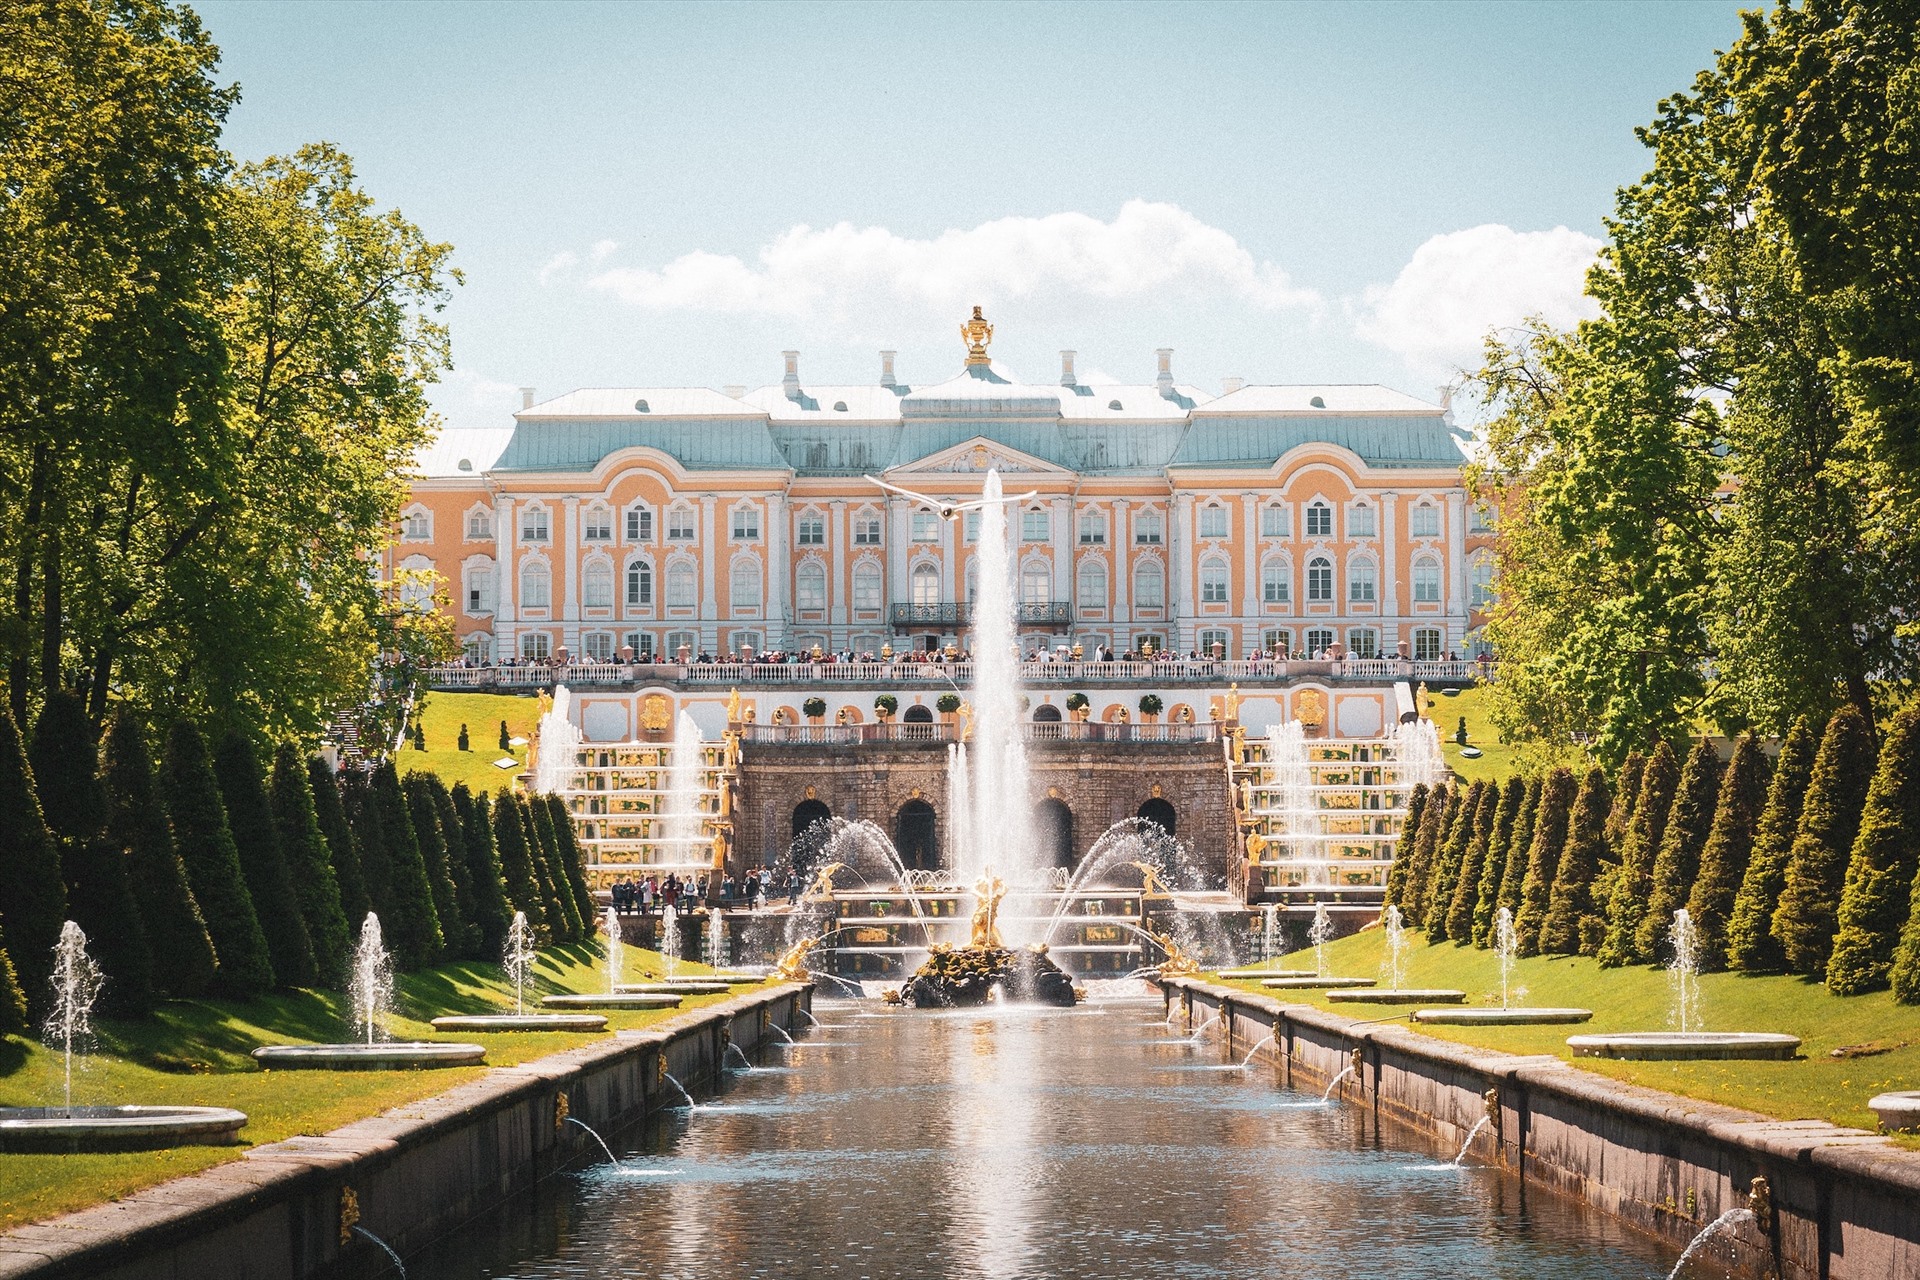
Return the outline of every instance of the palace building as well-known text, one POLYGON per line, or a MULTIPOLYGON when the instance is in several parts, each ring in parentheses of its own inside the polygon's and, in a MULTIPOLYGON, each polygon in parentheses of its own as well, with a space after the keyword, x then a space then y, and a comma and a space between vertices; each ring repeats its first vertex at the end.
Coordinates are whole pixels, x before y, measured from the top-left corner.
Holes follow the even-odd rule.
POLYGON ((450 430, 420 456, 390 567, 434 571, 443 579, 470 659, 672 660, 681 654, 968 647, 977 572, 977 514, 950 516, 940 504, 977 498, 989 468, 1022 500, 1013 519, 1022 641, 1029 653, 1061 647, 1194 650, 1235 659, 1257 650, 1431 659, 1470 652, 1492 577, 1491 535, 1462 487, 1463 454, 1448 409, 1378 385, 1242 385, 1231 379, 1217 396, 1174 379, 1171 350, 1160 350, 1154 381, 1123 385, 1083 383, 1067 350, 1056 385, 1010 382, 985 354, 991 330, 975 312, 964 366, 947 380, 917 386, 901 380, 887 351, 873 385, 813 385, 788 351, 782 381, 759 388, 584 388, 538 404, 528 390, 510 428, 450 430))

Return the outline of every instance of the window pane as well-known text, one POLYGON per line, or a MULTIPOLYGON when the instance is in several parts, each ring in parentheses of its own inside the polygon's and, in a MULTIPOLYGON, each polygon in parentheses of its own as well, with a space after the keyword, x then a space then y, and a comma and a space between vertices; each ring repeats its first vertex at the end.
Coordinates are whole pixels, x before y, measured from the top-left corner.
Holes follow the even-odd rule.
POLYGON ((1289 574, 1286 566, 1279 564, 1270 564, 1263 567, 1262 574, 1262 597, 1265 604, 1283 604, 1290 602, 1290 587, 1289 574))
POLYGON ((746 562, 733 565, 730 578, 730 604, 733 609, 758 609, 761 599, 759 566, 746 562))
POLYGON ((1306 536, 1310 538, 1326 538, 1332 536, 1332 512, 1330 507, 1323 503, 1316 501, 1307 508, 1306 517, 1306 536))
POLYGON ((1474 562, 1470 569, 1471 606, 1476 609, 1485 609, 1492 603, 1493 595, 1492 586, 1494 567, 1490 561, 1482 559, 1474 562))
POLYGON ((939 518, 936 513, 925 511, 915 511, 911 518, 911 537, 915 543, 932 543, 939 541, 939 518))
POLYGON ((1079 521, 1079 542, 1084 545, 1095 545, 1104 544, 1106 540, 1106 520, 1103 514, 1094 511, 1083 512, 1079 521))
POLYGON ((1107 606, 1107 573, 1104 565, 1097 561, 1088 561, 1082 565, 1079 571, 1078 590, 1078 606, 1084 610, 1104 610, 1107 606))
POLYGON ((1140 565, 1135 575, 1135 606, 1146 609, 1159 609, 1164 607, 1164 575, 1160 565, 1153 563, 1140 565))
POLYGON ((521 537, 523 541, 531 543, 545 543, 548 539, 548 518, 545 510, 534 510, 524 514, 521 526, 521 537))
POLYGON ((652 571, 649 565, 643 562, 636 562, 628 567, 626 582, 626 604, 631 607, 647 607, 653 603, 652 571))
POLYGON ((589 633, 583 637, 583 647, 588 657, 596 662, 606 662, 611 660, 613 655, 613 638, 608 632, 589 633))
POLYGON ((878 569, 871 565, 863 565, 855 570, 853 585, 853 601, 855 609, 876 610, 881 607, 881 575, 878 569))
POLYGON ((977 511, 971 511, 963 514, 963 540, 969 544, 977 543, 980 537, 981 519, 981 513, 977 511))
POLYGON ((1135 518, 1135 540, 1136 544, 1159 545, 1163 539, 1163 518, 1157 513, 1145 512, 1135 518))
POLYGON ((1307 632, 1307 645, 1310 655, 1321 655, 1334 643, 1334 633, 1328 629, 1312 629, 1307 632))
POLYGON ((1371 563, 1358 563, 1351 566, 1349 572, 1349 598, 1351 602, 1370 603, 1376 601, 1376 569, 1371 563))
POLYGON ((797 572, 796 585, 796 607, 805 610, 822 610, 826 608, 827 587, 825 570, 821 565, 811 563, 802 565, 797 572))
POLYGON ((733 513, 732 528, 732 538, 737 541, 752 541, 759 539, 759 512, 752 508, 739 508, 733 513))
POLYGON ((1367 504, 1354 507, 1349 514, 1349 534, 1353 537, 1374 537, 1376 532, 1374 508, 1367 504))
POLYGON ((939 576, 936 568, 928 564, 922 564, 914 568, 911 579, 912 603, 918 606, 930 606, 939 604, 939 576))
POLYGON ((1201 598, 1203 603, 1225 603, 1228 599, 1228 570, 1225 564, 1216 560, 1210 560, 1203 563, 1201 571, 1201 598))
POLYGON ((1422 561, 1415 564, 1413 570, 1413 593, 1415 601, 1421 603, 1437 603, 1441 600, 1439 566, 1431 561, 1422 561))
POLYGON ((1021 579, 1021 599, 1024 604, 1046 604, 1051 602, 1051 572, 1045 565, 1028 565, 1023 569, 1021 579))
POLYGON ((529 565, 522 573, 522 603, 529 608, 546 608, 550 605, 551 582, 548 570, 542 565, 529 565))
POLYGON ((862 517, 854 521, 854 541, 856 545, 881 545, 881 520, 876 517, 862 517))
POLYGON ((1211 504, 1201 509, 1199 536, 1203 538, 1223 538, 1227 536, 1228 514, 1224 507, 1211 504))
POLYGON ((613 590, 613 570, 611 566, 603 563, 588 565, 583 575, 582 602, 586 607, 601 608, 611 607, 613 590))
MULTIPOLYGON (((612 535, 612 514, 604 508, 589 510, 583 517, 582 537, 584 541, 597 542, 611 541, 612 535)), ((612 643, 609 636, 606 643, 612 643)))
POLYGON ((804 546, 820 546, 825 544, 825 522, 822 517, 808 516, 801 518, 798 524, 797 544, 804 546))
POLYGON ((1378 653, 1377 633, 1370 628, 1355 628, 1348 633, 1348 648, 1351 657, 1369 659, 1377 657, 1378 653))
POLYGON ((1280 504, 1271 504, 1262 508, 1260 530, 1261 536, 1268 538, 1284 537, 1288 535, 1290 525, 1288 509, 1280 504))
POLYGON ((1264 633, 1263 646, 1266 650, 1279 652, 1283 656, 1291 652, 1292 640, 1292 632, 1287 629, 1269 629, 1264 633))
POLYGON ((667 571, 666 602, 669 607, 690 608, 696 604, 695 575, 692 565, 682 563, 671 566, 667 571))
POLYGON ((1417 538, 1435 538, 1440 536, 1440 514, 1438 508, 1428 503, 1412 508, 1410 520, 1410 535, 1417 538))
POLYGON ((1436 629, 1423 629, 1416 630, 1414 637, 1414 659, 1422 661, 1437 661, 1441 655, 1441 632, 1436 629))
POLYGON ((626 513, 626 539, 631 543, 642 543, 651 541, 653 537, 653 512, 646 508, 633 508, 626 513))
POLYGON ((1024 541, 1032 543, 1044 543, 1050 541, 1050 513, 1043 510, 1024 512, 1022 518, 1022 536, 1024 541))
POLYGON ((668 539, 672 541, 692 541, 695 537, 695 514, 689 507, 671 511, 668 518, 668 539))
POLYGON ((1309 602, 1330 602, 1333 598, 1333 574, 1331 562, 1323 558, 1315 558, 1308 565, 1308 594, 1307 598, 1309 602))

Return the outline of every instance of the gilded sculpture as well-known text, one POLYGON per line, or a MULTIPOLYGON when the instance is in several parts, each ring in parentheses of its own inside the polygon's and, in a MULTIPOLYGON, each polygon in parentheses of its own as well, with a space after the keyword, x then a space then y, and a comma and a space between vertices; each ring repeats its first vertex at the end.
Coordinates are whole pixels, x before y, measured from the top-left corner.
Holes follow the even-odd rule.
POLYGON ((975 305, 970 320, 961 326, 961 335, 968 346, 966 364, 970 366, 983 366, 991 363, 986 348, 993 336, 993 326, 984 320, 981 306, 975 305))

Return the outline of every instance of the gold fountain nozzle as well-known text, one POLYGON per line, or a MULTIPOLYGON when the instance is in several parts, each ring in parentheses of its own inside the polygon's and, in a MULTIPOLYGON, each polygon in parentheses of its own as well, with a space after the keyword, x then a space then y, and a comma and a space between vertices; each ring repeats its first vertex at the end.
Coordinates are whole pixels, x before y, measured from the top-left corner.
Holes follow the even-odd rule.
POLYGON ((342 1185, 339 1204, 339 1242, 342 1247, 351 1241, 353 1228, 359 1221, 361 1216, 357 1194, 352 1186, 342 1185))
POLYGON ((1360 1046, 1354 1046, 1350 1052, 1350 1067, 1357 1079, 1364 1085, 1364 1049, 1360 1046))
POLYGON ((1769 1179, 1764 1176, 1756 1176, 1751 1180, 1746 1206, 1753 1216, 1756 1227, 1763 1235, 1771 1236, 1774 1225, 1774 1210, 1769 1179))

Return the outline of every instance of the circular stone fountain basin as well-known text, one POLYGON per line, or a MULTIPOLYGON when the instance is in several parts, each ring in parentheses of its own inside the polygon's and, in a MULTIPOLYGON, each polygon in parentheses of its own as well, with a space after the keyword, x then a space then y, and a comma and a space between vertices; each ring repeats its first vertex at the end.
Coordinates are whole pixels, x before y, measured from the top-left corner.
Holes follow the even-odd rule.
POLYGON ((1893 1131, 1920 1129, 1920 1090, 1890 1092, 1873 1097, 1868 1105, 1876 1114, 1883 1129, 1893 1131))
POLYGON ((1773 1033, 1644 1032, 1569 1036, 1567 1043, 1575 1056, 1641 1060, 1703 1060, 1750 1059, 1788 1060, 1795 1057, 1802 1041, 1796 1036, 1773 1033))
POLYGON ((682 994, 633 992, 631 993, 570 994, 546 996, 541 1001, 543 1007, 559 1009, 586 1009, 644 1010, 676 1008, 682 1001, 682 994))
POLYGON ((731 989, 725 982, 700 982, 684 980, 620 984, 615 988, 619 995, 672 993, 684 995, 725 994, 731 989))
POLYGON ((1317 976, 1313 971, 1299 970, 1255 969, 1220 970, 1216 975, 1220 980, 1233 981, 1313 978, 1317 976))
POLYGON ((386 1042, 369 1045, 361 1043, 262 1046, 251 1054, 263 1067, 271 1069, 381 1070, 426 1069, 480 1064, 484 1061, 485 1049, 480 1045, 456 1042, 386 1042))
POLYGON ((1260 983, 1264 988, 1286 990, 1330 989, 1372 987, 1377 985, 1377 979, 1357 977, 1308 977, 1267 978, 1260 983))
POLYGON ((0 1107, 0 1153, 65 1153, 151 1150, 186 1145, 225 1145, 233 1142, 249 1117, 236 1110, 214 1107, 129 1105, 114 1107, 35 1108, 0 1107))
POLYGON ((1464 1002, 1465 991, 1448 989, 1398 989, 1376 988, 1369 990, 1345 991, 1330 991, 1325 998, 1331 1003, 1362 1003, 1395 1005, 1414 1004, 1446 1004, 1464 1002))
POLYGON ((516 1014, 512 1015, 459 1015, 438 1017, 431 1021, 436 1031, 477 1033, 484 1032, 537 1032, 541 1031, 590 1032, 604 1031, 608 1025, 606 1017, 594 1014, 516 1014))
POLYGON ((1456 1008, 1452 1009, 1421 1009, 1412 1014, 1414 1022, 1453 1025, 1529 1025, 1579 1023, 1591 1020, 1593 1010, 1574 1008, 1456 1008))

